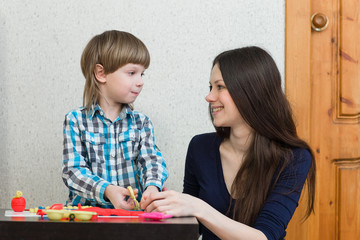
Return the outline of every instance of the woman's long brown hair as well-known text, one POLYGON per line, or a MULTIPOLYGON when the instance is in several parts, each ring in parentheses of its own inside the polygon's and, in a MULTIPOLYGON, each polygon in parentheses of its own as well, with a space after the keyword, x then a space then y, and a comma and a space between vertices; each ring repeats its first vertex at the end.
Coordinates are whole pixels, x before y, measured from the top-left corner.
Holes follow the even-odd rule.
MULTIPOLYGON (((253 225, 269 194, 278 181, 280 175, 292 158, 292 149, 297 147, 309 150, 312 158, 311 165, 307 177, 308 205, 305 217, 307 218, 314 210, 315 182, 315 160, 314 155, 309 145, 298 137, 290 105, 286 98, 281 86, 281 77, 273 58, 265 51, 258 47, 247 47, 223 52, 215 58, 213 65, 218 64, 224 81, 227 88, 242 117, 254 131, 254 137, 231 187, 231 195, 235 201, 232 215, 233 219, 248 225, 253 225)), ((224 139, 229 138, 230 127, 215 127, 218 135, 224 139)))

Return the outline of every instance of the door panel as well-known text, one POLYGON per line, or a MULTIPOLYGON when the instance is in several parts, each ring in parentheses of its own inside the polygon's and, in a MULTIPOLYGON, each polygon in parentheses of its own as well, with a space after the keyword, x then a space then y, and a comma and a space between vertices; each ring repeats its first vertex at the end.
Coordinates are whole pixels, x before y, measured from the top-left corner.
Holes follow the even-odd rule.
POLYGON ((300 137, 309 142, 314 151, 317 165, 315 214, 302 224, 305 209, 306 195, 302 196, 300 205, 289 225, 287 239, 345 239, 350 240, 360 239, 360 214, 360 140, 360 67, 359 63, 360 55, 360 0, 303 1, 286 0, 286 60, 285 73, 286 94, 293 107, 300 137), (316 12, 320 12, 328 16, 329 22, 328 28, 320 32, 311 30, 311 15, 316 12))
POLYGON ((337 51, 339 62, 338 60, 339 75, 337 80, 338 86, 337 90, 338 98, 338 117, 342 119, 348 119, 356 120, 359 118, 360 108, 360 90, 359 92, 360 74, 359 62, 360 50, 359 44, 360 40, 360 21, 359 23, 360 16, 359 1, 343 1, 337 0, 340 8, 336 15, 337 33, 336 33, 338 40, 338 47, 337 51))
POLYGON ((339 238, 337 239, 360 239, 359 233, 355 231, 360 225, 360 184, 358 184, 360 181, 360 159, 349 159, 347 160, 342 160, 336 163, 337 192, 336 191, 337 199, 336 213, 337 219, 336 234, 339 238))

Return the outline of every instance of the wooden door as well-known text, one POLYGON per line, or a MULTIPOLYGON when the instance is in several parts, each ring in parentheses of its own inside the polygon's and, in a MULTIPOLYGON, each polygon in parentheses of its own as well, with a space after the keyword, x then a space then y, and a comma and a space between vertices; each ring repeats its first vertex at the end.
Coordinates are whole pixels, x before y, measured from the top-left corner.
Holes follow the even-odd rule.
POLYGON ((302 138, 309 142, 315 153, 317 166, 315 212, 307 221, 301 223, 305 207, 305 196, 302 197, 300 205, 288 227, 287 240, 316 240, 320 239, 329 240, 360 240, 360 83, 360 0, 286 0, 286 58, 285 75, 286 93, 293 107, 299 134, 302 138), (311 29, 311 17, 315 12, 320 12, 327 16, 329 21, 327 29, 318 32, 311 29))

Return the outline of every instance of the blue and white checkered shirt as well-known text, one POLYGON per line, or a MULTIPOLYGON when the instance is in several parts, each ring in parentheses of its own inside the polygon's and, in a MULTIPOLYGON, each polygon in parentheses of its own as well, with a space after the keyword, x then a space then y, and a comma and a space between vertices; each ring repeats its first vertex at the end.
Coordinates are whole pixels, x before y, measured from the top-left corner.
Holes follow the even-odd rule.
POLYGON ((104 113, 99 105, 95 105, 93 110, 87 114, 84 106, 68 113, 65 117, 63 134, 64 134, 62 178, 65 184, 69 189, 69 197, 67 204, 75 205, 79 204, 86 205, 112 207, 110 201, 104 198, 104 192, 106 187, 110 184, 116 185, 124 187, 130 186, 137 188, 141 191, 150 185, 156 186, 161 190, 164 182, 168 176, 166 165, 161 153, 155 144, 154 131, 153 126, 149 118, 140 112, 134 111, 126 104, 117 118, 114 122, 106 118, 104 113))

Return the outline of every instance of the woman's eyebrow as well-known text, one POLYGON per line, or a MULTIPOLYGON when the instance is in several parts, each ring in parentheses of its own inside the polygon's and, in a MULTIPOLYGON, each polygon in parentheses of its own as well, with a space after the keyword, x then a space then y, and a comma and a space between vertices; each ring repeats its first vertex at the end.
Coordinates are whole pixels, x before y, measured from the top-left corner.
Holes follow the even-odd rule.
MULTIPOLYGON (((221 79, 217 79, 219 80, 215 80, 214 83, 215 84, 216 84, 221 81, 223 82, 223 80, 221 79)), ((209 84, 211 84, 211 81, 209 81, 209 84)))

